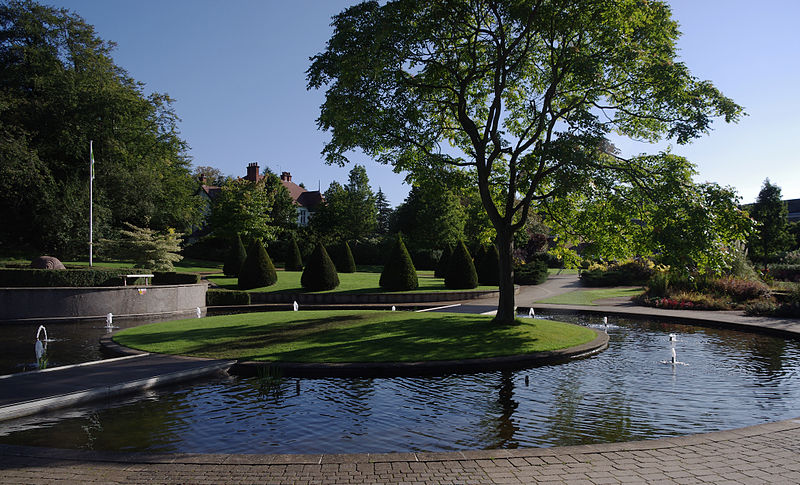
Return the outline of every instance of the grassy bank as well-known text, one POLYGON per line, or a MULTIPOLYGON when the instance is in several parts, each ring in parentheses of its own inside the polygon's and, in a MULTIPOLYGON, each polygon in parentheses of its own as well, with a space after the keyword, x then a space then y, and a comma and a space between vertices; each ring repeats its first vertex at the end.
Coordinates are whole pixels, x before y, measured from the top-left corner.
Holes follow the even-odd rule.
POLYGON ((152 324, 123 330, 113 338, 122 345, 147 351, 200 357, 282 362, 407 362, 481 358, 522 354, 567 348, 589 342, 595 338, 595 333, 588 328, 546 320, 521 319, 518 326, 495 326, 490 323, 491 317, 479 315, 374 311, 302 311, 298 312, 270 312, 220 316, 152 324))
POLYGON ((605 289, 577 290, 537 301, 537 303, 561 304, 570 305, 585 305, 594 306, 596 301, 611 298, 625 297, 631 298, 642 293, 643 288, 603 288, 605 289))

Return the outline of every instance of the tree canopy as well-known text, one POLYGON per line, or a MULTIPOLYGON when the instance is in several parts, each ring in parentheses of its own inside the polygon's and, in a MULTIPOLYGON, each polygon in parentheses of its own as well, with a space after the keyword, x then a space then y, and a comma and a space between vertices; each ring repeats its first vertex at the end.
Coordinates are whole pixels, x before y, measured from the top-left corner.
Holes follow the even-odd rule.
POLYGON ((355 241, 372 235, 377 230, 377 223, 378 209, 376 205, 375 196, 371 189, 365 167, 357 164, 349 173, 348 183, 343 186, 337 182, 333 181, 324 195, 324 202, 316 211, 310 223, 313 230, 325 241, 333 244, 348 240, 355 241))
POLYGON ((324 52, 314 56, 307 74, 308 88, 327 89, 317 124, 332 135, 322 151, 330 163, 344 163, 355 148, 410 174, 413 179, 437 177, 457 184, 477 186, 488 217, 496 231, 501 267, 500 294, 496 322, 511 322, 514 318, 513 276, 511 259, 513 234, 527 221, 531 204, 568 196, 585 188, 597 174, 613 174, 646 168, 646 158, 623 159, 607 149, 609 133, 651 141, 668 138, 683 144, 707 132, 714 116, 735 122, 743 110, 707 81, 696 79, 677 58, 675 44, 680 31, 664 1, 614 0, 394 0, 382 5, 372 0, 348 8, 333 18, 334 31, 324 52))
POLYGON ((788 213, 788 208, 782 200, 780 187, 771 183, 769 179, 765 179, 756 201, 751 207, 751 215, 758 225, 753 233, 750 242, 751 257, 762 260, 766 264, 772 256, 791 247, 793 242, 791 234, 788 232, 789 226, 787 217, 788 213))
POLYGON ((26 246, 62 255, 84 254, 88 245, 89 167, 89 141, 94 140, 95 175, 94 186, 94 228, 98 237, 108 236, 113 228, 121 228, 127 223, 162 231, 171 227, 183 231, 199 220, 199 201, 193 195, 197 185, 191 177, 186 144, 178 135, 178 119, 171 106, 172 100, 165 94, 144 95, 143 87, 112 61, 113 43, 102 40, 82 18, 66 10, 40 5, 31 1, 14 0, 0 4, 0 198, 0 209, 5 217, 2 241, 12 246, 26 246))

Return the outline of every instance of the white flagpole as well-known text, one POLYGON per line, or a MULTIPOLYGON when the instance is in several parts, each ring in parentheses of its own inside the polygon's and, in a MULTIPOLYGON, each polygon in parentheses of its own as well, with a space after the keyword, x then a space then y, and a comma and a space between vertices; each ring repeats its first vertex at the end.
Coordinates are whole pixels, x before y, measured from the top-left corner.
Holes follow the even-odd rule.
POLYGON ((94 166, 93 149, 93 141, 90 139, 90 180, 89 191, 90 195, 89 214, 89 263, 91 268, 93 265, 93 187, 94 171, 93 164, 94 166))

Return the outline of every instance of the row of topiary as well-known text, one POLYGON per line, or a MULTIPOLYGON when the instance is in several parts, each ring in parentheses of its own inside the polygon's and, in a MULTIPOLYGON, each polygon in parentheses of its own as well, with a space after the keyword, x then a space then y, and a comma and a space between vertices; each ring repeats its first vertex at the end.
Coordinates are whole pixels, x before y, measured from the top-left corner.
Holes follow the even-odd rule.
MULTIPOLYGON (((445 248, 435 275, 444 278, 446 289, 473 289, 480 284, 490 286, 498 285, 499 276, 499 255, 495 245, 482 250, 474 262, 464 243, 460 240, 453 250, 445 248)), ((355 272, 355 263, 347 242, 343 245, 338 265, 333 263, 324 245, 318 244, 303 267, 296 241, 291 239, 285 265, 287 271, 302 271, 301 284, 307 291, 322 291, 334 289, 339 285, 338 272, 355 272)), ((274 265, 260 240, 252 241, 249 251, 245 251, 238 235, 223 269, 226 274, 238 274, 238 287, 243 290, 274 285, 277 281, 277 274, 274 265)), ((401 235, 398 234, 386 260, 379 282, 380 287, 388 291, 408 291, 418 288, 417 273, 401 235)))

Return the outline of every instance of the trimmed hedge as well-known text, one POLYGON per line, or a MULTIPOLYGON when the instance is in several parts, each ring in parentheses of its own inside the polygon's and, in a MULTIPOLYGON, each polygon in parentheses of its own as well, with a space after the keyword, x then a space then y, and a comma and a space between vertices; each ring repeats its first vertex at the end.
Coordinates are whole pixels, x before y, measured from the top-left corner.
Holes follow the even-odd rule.
POLYGON ((653 269, 639 263, 631 261, 618 265, 609 267, 607 270, 597 269, 581 272, 580 277, 581 281, 587 286, 597 287, 618 286, 628 286, 643 285, 647 283, 650 278, 654 273, 653 269))
POLYGON ((244 290, 274 285, 277 281, 277 274, 273 264, 263 245, 260 240, 254 240, 248 249, 248 255, 239 273, 238 284, 239 289, 244 290))
MULTIPOLYGON (((122 286, 124 282, 122 275, 147 273, 149 270, 126 268, 100 269, 77 269, 57 270, 1 268, 0 273, 0 287, 89 287, 122 286)), ((153 276, 151 283, 155 285, 170 285, 197 284, 200 279, 199 275, 192 273, 160 272, 152 272, 153 276)))
POLYGON ((209 289, 206 293, 206 306, 220 306, 243 305, 249 305, 251 302, 250 294, 244 291, 215 289, 209 289))
POLYGON ((223 273, 227 276, 238 276, 244 262, 246 260, 247 254, 239 234, 237 234, 230 247, 227 253, 223 268, 223 273))
POLYGON ((152 285, 180 285, 197 284, 200 280, 200 275, 192 273, 162 272, 153 272, 152 285))
POLYGON ((774 264, 768 266, 769 274, 776 280, 796 282, 800 282, 800 264, 774 264))
POLYGON ((491 244, 485 251, 480 261, 479 267, 477 268, 479 284, 487 286, 495 286, 499 285, 499 252, 497 248, 494 244, 491 244))
POLYGON ((526 285, 537 285, 545 282, 548 277, 548 264, 542 260, 537 260, 526 264, 515 266, 514 271, 514 280, 515 284, 526 285))
POLYGON ((285 262, 284 267, 285 271, 302 271, 303 267, 302 258, 300 250, 294 235, 291 235, 286 250, 285 262))
POLYGON ((448 269, 449 259, 452 253, 452 249, 448 244, 443 249, 434 273, 434 276, 438 278, 444 278, 448 269))
POLYGON ((61 270, 0 268, 0 287, 87 287, 120 286, 124 284, 121 275, 139 273, 143 271, 129 268, 99 269, 71 269, 61 270))
POLYGON ((301 276, 301 284, 303 288, 309 291, 324 291, 331 290, 337 287, 340 283, 336 269, 323 244, 318 244, 308 259, 306 266, 301 276))
POLYGON ((335 266, 338 272, 343 273, 356 273, 356 266, 351 248, 345 240, 338 249, 336 255, 335 266))
POLYGON ((418 285, 418 279, 415 267, 406 247, 400 234, 396 234, 395 243, 387 259, 380 277, 379 284, 382 289, 389 291, 405 291, 417 289, 418 285))
POLYGON ((478 287, 478 276, 471 256, 463 241, 459 240, 449 260, 447 272, 445 276, 445 287, 449 289, 472 289, 478 287))

